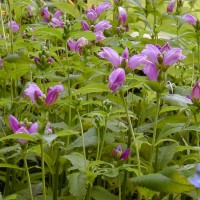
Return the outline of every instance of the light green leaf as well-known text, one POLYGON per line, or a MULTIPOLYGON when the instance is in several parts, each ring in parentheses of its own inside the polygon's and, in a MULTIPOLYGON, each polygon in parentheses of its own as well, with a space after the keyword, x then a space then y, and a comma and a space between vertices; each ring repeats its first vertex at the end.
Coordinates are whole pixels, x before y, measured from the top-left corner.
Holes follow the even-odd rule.
POLYGON ((21 170, 25 170, 24 169, 19 167, 15 165, 3 163, 0 163, 0 168, 9 168, 21 170))
POLYGON ((24 133, 20 133, 18 134, 14 134, 10 135, 0 138, 0 142, 5 141, 3 140, 14 139, 25 139, 30 141, 34 141, 35 140, 33 136, 35 135, 31 135, 24 133))
POLYGON ((94 198, 96 200, 118 200, 118 197, 112 194, 107 190, 102 187, 98 186, 96 186, 92 188, 91 194, 92 198, 94 198))
POLYGON ((74 93, 77 94, 82 94, 93 93, 106 92, 110 92, 109 87, 108 89, 108 85, 104 84, 91 84, 87 85, 77 90, 76 89, 74 93))
POLYGON ((85 198, 87 187, 86 181, 87 177, 86 177, 85 173, 81 172, 77 172, 77 173, 70 174, 68 177, 69 185, 69 190, 72 195, 76 197, 77 200, 83 200, 85 198))

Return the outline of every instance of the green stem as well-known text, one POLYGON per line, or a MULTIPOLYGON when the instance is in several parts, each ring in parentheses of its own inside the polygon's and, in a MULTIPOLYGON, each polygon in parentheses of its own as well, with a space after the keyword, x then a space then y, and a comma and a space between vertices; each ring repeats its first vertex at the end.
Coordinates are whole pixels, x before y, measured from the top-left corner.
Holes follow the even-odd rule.
POLYGON ((91 188, 92 188, 90 184, 89 183, 87 191, 86 200, 90 200, 91 198, 91 188))
MULTIPOLYGON (((84 133, 81 119, 80 113, 78 108, 76 109, 77 111, 78 119, 80 124, 82 139, 83 150, 83 154, 84 156, 86 161, 86 156, 85 143, 84 133)), ((86 165, 86 162, 85 163, 86 165)))
POLYGON ((106 115, 105 120, 104 130, 102 136, 102 140, 99 154, 98 160, 100 160, 102 155, 103 148, 105 140, 105 136, 107 129, 108 115, 106 115))
POLYGON ((29 172, 26 158, 27 152, 26 148, 25 150, 24 163, 24 165, 27 177, 29 191, 30 193, 30 199, 33 200, 33 196, 31 184, 30 176, 29 172))
POLYGON ((197 54, 198 53, 197 59, 198 57, 198 64, 199 70, 198 68, 200 74, 200 36, 198 34, 200 33, 197 33, 197 43, 198 47, 197 45, 198 49, 196 50, 198 50, 197 54))
MULTIPOLYGON (((153 156, 155 151, 155 147, 157 136, 157 128, 158 118, 160 107, 160 96, 157 92, 156 97, 156 112, 154 120, 154 128, 152 142, 151 154, 150 159, 149 171, 150 173, 153 172, 153 156)), ((158 150, 156 151, 155 160, 155 165, 156 167, 157 163, 158 150)))
POLYGON ((157 42, 157 38, 158 40, 157 36, 156 27, 157 25, 156 12, 155 0, 152 0, 153 4, 153 8, 154 18, 153 31, 155 41, 155 45, 157 42))
POLYGON ((7 196, 9 193, 9 188, 10 178, 10 174, 11 170, 12 169, 8 168, 6 170, 6 180, 4 190, 4 194, 3 192, 4 196, 7 196))
POLYGON ((118 188, 119 192, 118 196, 118 200, 121 200, 121 184, 120 173, 118 176, 118 188))
POLYGON ((137 161, 138 167, 138 173, 140 176, 141 172, 140 159, 139 150, 136 140, 134 131, 132 125, 131 120, 129 114, 128 107, 126 102, 122 91, 120 93, 123 103, 125 109, 126 115, 128 122, 129 129, 130 133, 129 135, 130 135, 129 137, 133 136, 132 137, 133 142, 136 152, 137 161))
POLYGON ((100 133, 99 128, 101 127, 97 127, 96 131, 97 129, 97 138, 98 136, 97 145, 97 150, 96 159, 97 161, 99 157, 100 147, 100 133))
MULTIPOLYGON (((11 28, 9 28, 9 32, 11 45, 11 53, 13 54, 14 53, 13 48, 13 32, 11 28)), ((9 11, 9 15, 10 25, 11 27, 12 17, 11 6, 9 0, 7 0, 8 7, 9 11)))
POLYGON ((43 142, 41 139, 40 143, 41 153, 41 158, 42 172, 42 188, 43 196, 43 200, 46 200, 46 194, 45 179, 45 171, 44 156, 43 146, 43 142))
MULTIPOLYGON (((199 134, 196 130, 196 145, 199 146, 199 134)), ((195 122, 196 126, 198 124, 197 121, 197 117, 195 112, 194 115, 195 122)))

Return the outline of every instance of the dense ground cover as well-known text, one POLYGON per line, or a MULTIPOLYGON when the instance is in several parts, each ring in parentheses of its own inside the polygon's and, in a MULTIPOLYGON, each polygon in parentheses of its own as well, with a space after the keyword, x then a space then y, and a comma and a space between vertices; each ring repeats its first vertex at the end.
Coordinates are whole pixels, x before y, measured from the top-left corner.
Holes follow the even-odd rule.
POLYGON ((106 199, 115 200, 152 199, 196 199, 200 196, 199 192, 200 186, 200 152, 199 143, 200 119, 199 115, 200 101, 200 84, 199 80, 200 66, 200 18, 199 14, 200 2, 196 0, 121 0, 99 1, 94 0, 82 1, 53 0, 49 1, 35 0, 5 0, 0 3, 0 129, 0 199, 35 199, 99 200, 106 199))

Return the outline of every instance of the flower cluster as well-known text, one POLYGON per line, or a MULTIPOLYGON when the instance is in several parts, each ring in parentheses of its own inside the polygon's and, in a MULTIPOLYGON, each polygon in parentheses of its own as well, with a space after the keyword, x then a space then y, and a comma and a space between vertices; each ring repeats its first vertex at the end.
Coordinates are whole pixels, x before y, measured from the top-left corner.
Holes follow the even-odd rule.
POLYGON ((113 156, 115 156, 121 159, 122 160, 128 160, 129 156, 130 156, 131 150, 128 148, 124 150, 123 151, 121 145, 119 145, 115 150, 114 148, 112 154, 113 152, 113 156))
POLYGON ((78 53, 82 54, 83 47, 87 45, 88 43, 87 39, 83 37, 79 38, 76 42, 74 40, 70 39, 68 40, 67 44, 70 50, 76 52, 80 52, 78 53))
MULTIPOLYGON (((20 122, 12 115, 9 116, 9 121, 10 127, 14 133, 18 134, 19 133, 23 133, 30 134, 37 133, 38 131, 38 122, 33 123, 29 122, 25 119, 24 122, 20 122)), ((22 144, 26 144, 28 141, 24 139, 18 139, 18 141, 22 144)))
POLYGON ((63 14, 62 10, 57 10, 59 11, 55 12, 53 16, 51 18, 51 14, 48 10, 48 7, 44 7, 41 12, 41 16, 43 17, 43 21, 47 23, 50 23, 53 28, 59 27, 62 28, 64 27, 64 23, 61 18, 62 12, 63 14))
POLYGON ((13 21, 9 21, 7 25, 9 29, 10 29, 14 32, 17 32, 18 31, 20 27, 19 24, 18 25, 15 21, 11 20, 13 21))
MULTIPOLYGON (((24 97, 29 97, 33 103, 36 103, 40 101, 45 96, 41 90, 35 83, 31 83, 24 91, 24 97)), ((49 87, 47 91, 47 95, 44 101, 45 104, 49 105, 53 105, 56 100, 57 100, 58 96, 58 95, 62 93, 64 89, 62 85, 60 84, 56 85, 52 87, 49 87)))

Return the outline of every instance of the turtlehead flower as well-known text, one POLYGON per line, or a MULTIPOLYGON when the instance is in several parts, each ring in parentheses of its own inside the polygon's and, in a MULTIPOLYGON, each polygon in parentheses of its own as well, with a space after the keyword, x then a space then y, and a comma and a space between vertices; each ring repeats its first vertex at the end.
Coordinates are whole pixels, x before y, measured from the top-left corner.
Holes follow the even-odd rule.
POLYGON ((200 189, 200 165, 198 165, 196 169, 196 174, 193 175, 195 176, 188 178, 188 179, 191 184, 195 187, 199 189, 200 189))
POLYGON ((128 148, 123 151, 121 145, 117 145, 119 146, 115 149, 114 148, 112 154, 113 152, 113 156, 115 156, 121 159, 122 160, 128 160, 128 159, 130 155, 130 149, 128 148))
POLYGON ((119 17, 119 23, 124 24, 125 23, 127 18, 127 14, 125 9, 121 7, 118 7, 119 17))
POLYGON ((86 31, 90 30, 90 26, 89 25, 86 21, 82 20, 81 22, 82 28, 85 32, 86 31))
MULTIPOLYGON (((14 133, 18 134, 19 133, 23 133, 30 134, 37 133, 38 131, 38 122, 36 122, 30 125, 29 126, 24 123, 20 123, 13 115, 10 115, 8 120, 9 120, 10 127, 14 133)), ((28 141, 24 139, 18 139, 18 141, 22 144, 26 144, 28 141)))
POLYGON ((50 22, 51 16, 50 12, 48 11, 48 7, 44 7, 41 12, 41 16, 43 17, 43 21, 47 23, 50 22))
POLYGON ((96 35, 95 42, 96 43, 97 43, 102 40, 106 39, 106 37, 104 36, 102 31, 97 31, 99 32, 95 32, 95 37, 96 35))
POLYGON ((98 16, 95 10, 91 8, 91 9, 86 11, 86 15, 89 20, 91 21, 95 21, 98 17, 98 16))
POLYGON ((118 68, 114 70, 109 76, 109 88, 114 92, 116 92, 119 87, 124 83, 125 79, 125 70, 122 68, 118 68))
POLYGON ((43 93, 39 87, 34 83, 31 83, 24 91, 24 97, 29 97, 33 103, 37 103, 36 102, 38 98, 42 98, 44 94, 43 93))
POLYGON ((98 22, 94 27, 94 32, 104 31, 105 29, 109 29, 113 26, 111 24, 110 26, 110 21, 106 20, 105 20, 98 22))
POLYGON ((182 19, 192 25, 195 25, 197 21, 197 19, 193 16, 190 14, 185 14, 182 18, 182 19))
POLYGON ((134 70, 135 69, 139 66, 144 66, 142 69, 145 74, 147 75, 150 80, 152 80, 156 81, 158 76, 158 68, 163 65, 165 66, 169 66, 174 64, 181 60, 185 59, 186 57, 182 54, 182 50, 178 48, 170 48, 172 47, 168 44, 170 43, 166 43, 162 48, 160 45, 155 45, 155 46, 151 44, 147 44, 145 49, 143 50, 141 54, 135 55, 130 58, 128 62, 128 66, 132 69, 134 70))
POLYGON ((7 27, 13 31, 13 32, 17 32, 19 30, 20 26, 14 21, 9 21, 7 25, 9 26, 7 27))
POLYGON ((51 124, 52 123, 48 122, 45 127, 45 132, 44 133, 45 135, 49 135, 53 133, 52 129, 51 128, 51 124))
POLYGON ((60 94, 64 91, 64 87, 60 84, 57 85, 52 87, 49 87, 47 91, 47 95, 45 101, 46 104, 50 105, 54 104, 54 103, 57 99, 59 95, 60 94))
POLYGON ((193 88, 192 91, 191 98, 194 99, 199 99, 200 97, 200 82, 197 82, 193 88))
POLYGON ((84 46, 86 46, 88 43, 87 39, 83 37, 79 38, 76 42, 74 40, 70 39, 68 40, 67 44, 71 51, 73 51, 81 53, 84 46))
POLYGON ((95 9, 95 10, 97 14, 98 15, 99 15, 103 12, 110 9, 111 8, 111 4, 109 2, 105 2, 103 3, 98 5, 95 9))
POLYGON ((121 65, 122 59, 120 55, 114 50, 108 47, 102 47, 103 51, 98 53, 98 55, 102 58, 109 60, 114 67, 119 67, 117 66, 121 65))
POLYGON ((171 0, 168 4, 167 9, 168 14, 169 13, 173 12, 176 2, 176 0, 171 0))

